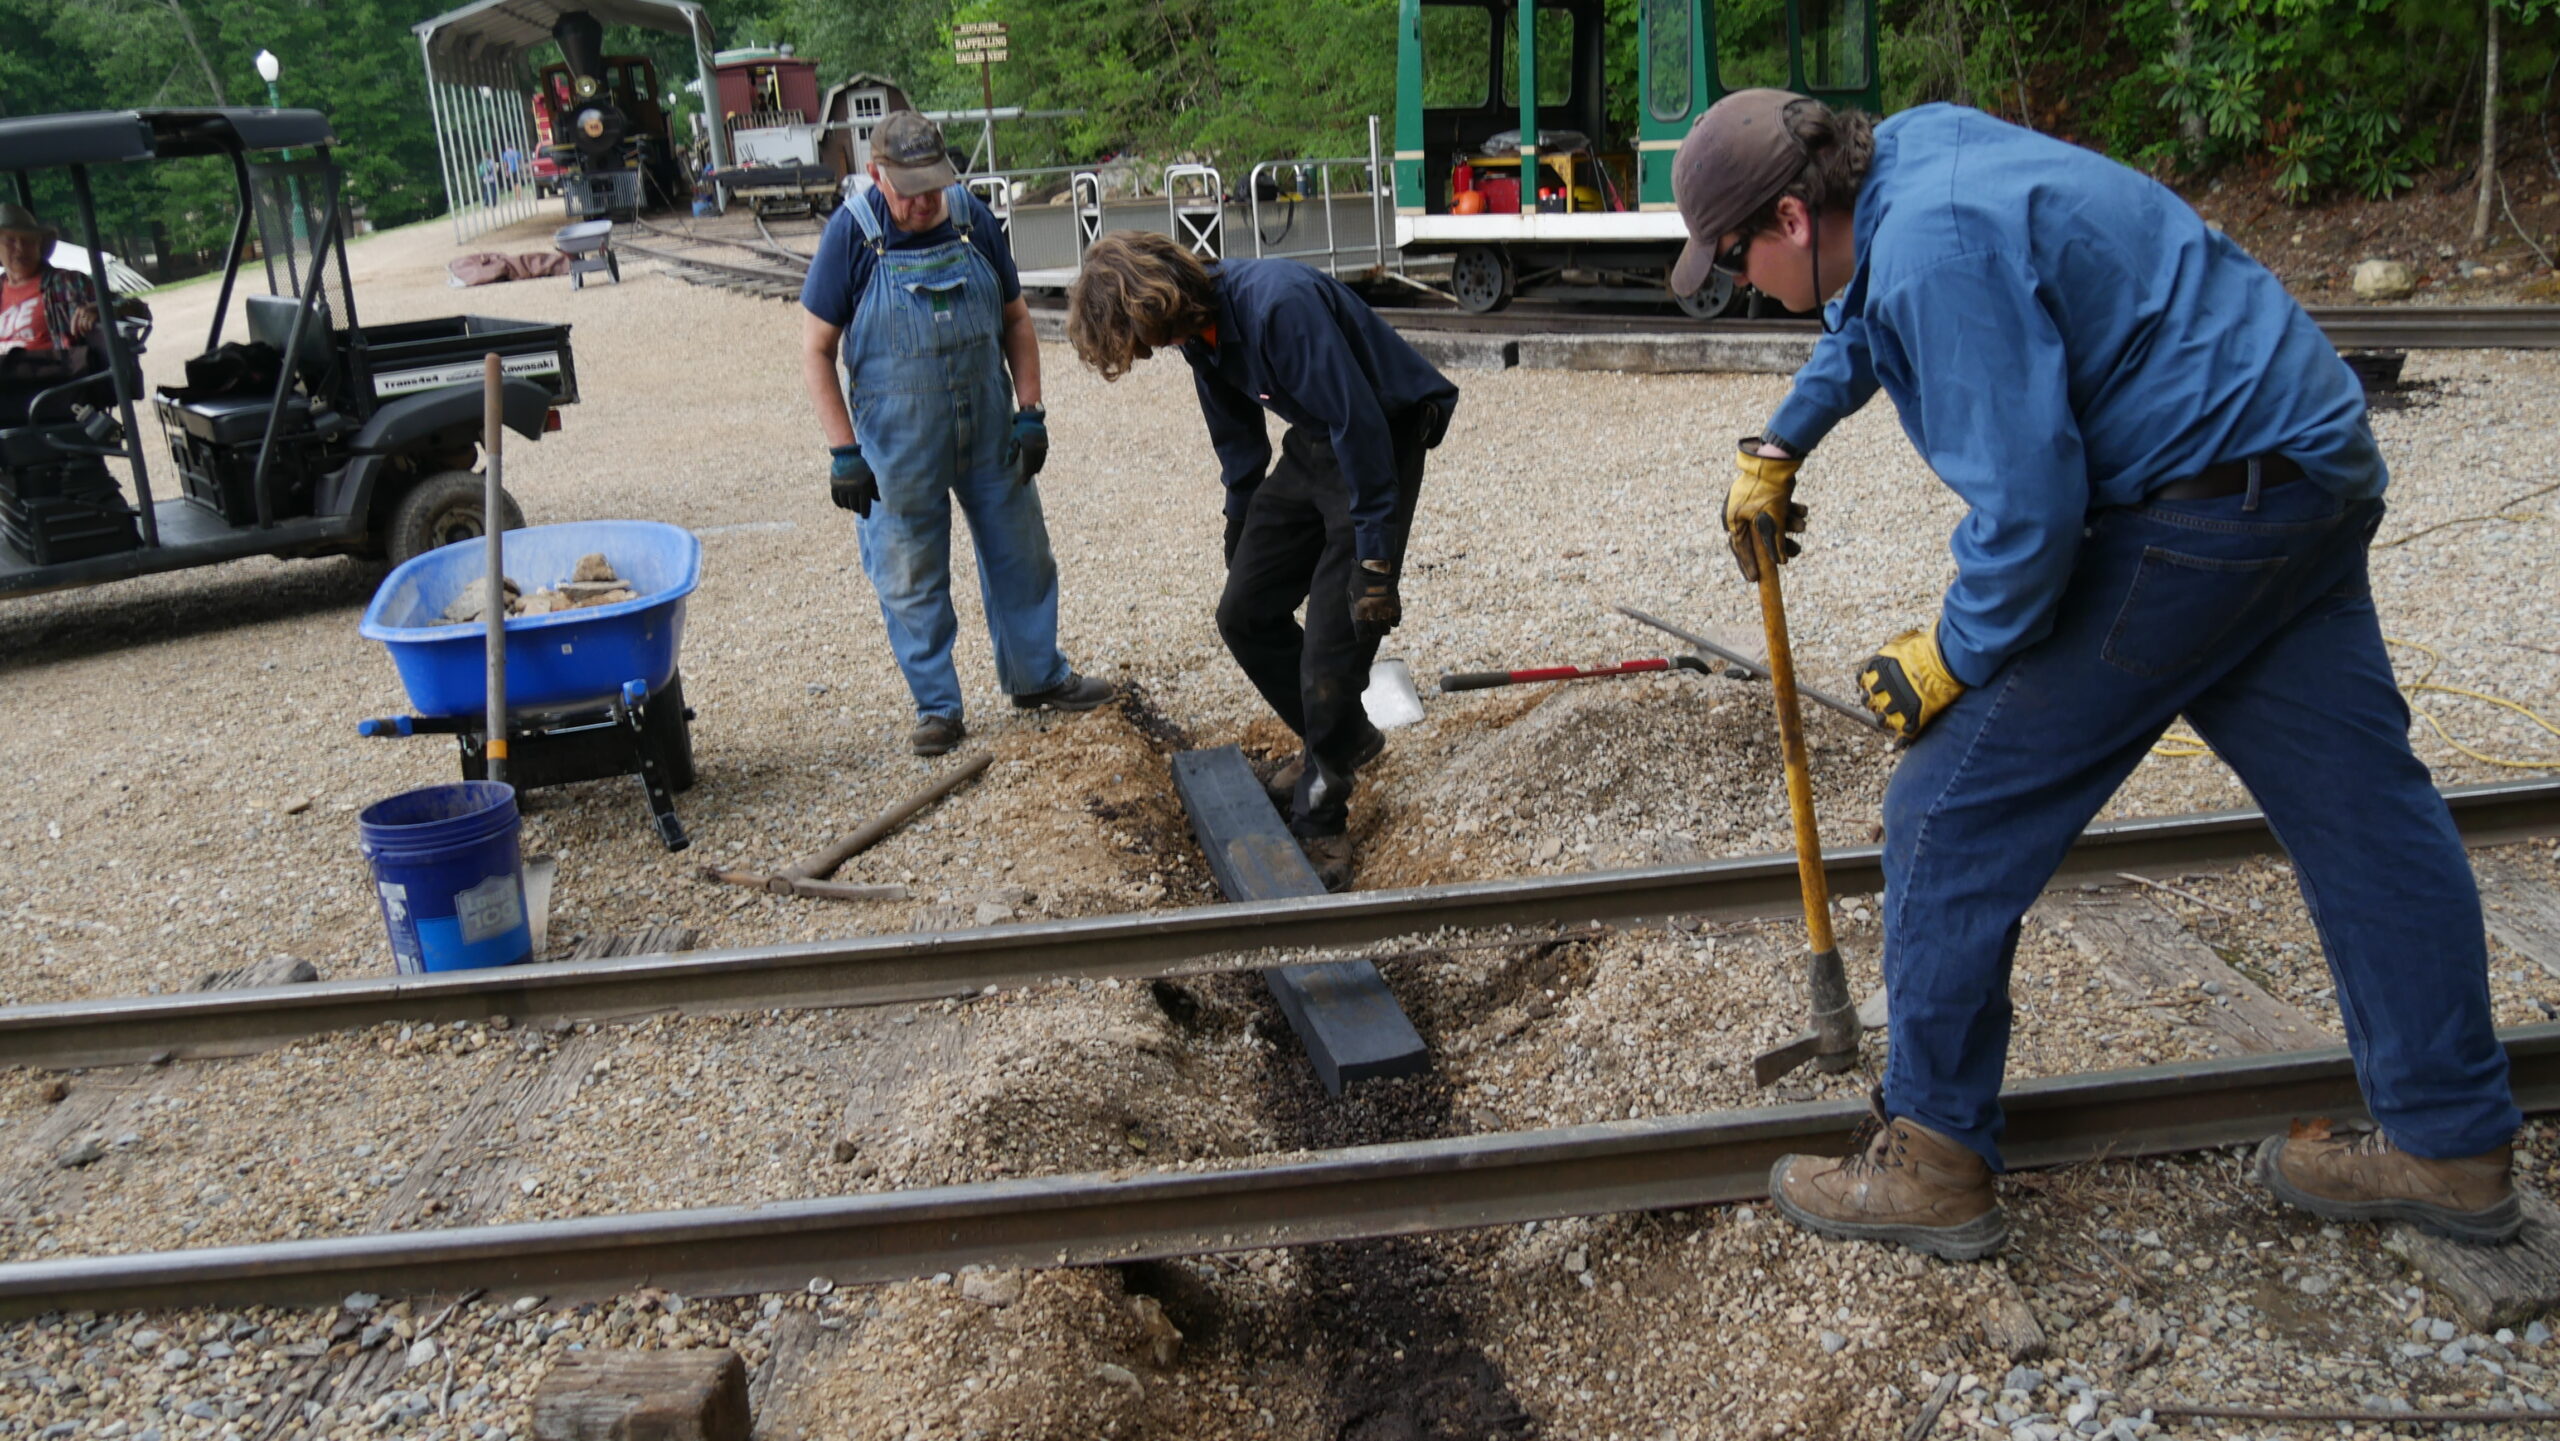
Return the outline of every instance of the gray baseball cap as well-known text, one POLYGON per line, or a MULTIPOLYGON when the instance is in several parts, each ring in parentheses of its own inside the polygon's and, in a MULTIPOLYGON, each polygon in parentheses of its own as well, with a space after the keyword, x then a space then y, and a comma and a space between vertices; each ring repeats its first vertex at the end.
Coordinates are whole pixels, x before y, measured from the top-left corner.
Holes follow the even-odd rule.
POLYGON ((1672 290, 1684 295, 1696 292, 1707 281, 1720 237, 1735 229, 1794 180, 1810 158, 1803 145, 1786 127, 1787 110, 1806 98, 1787 91, 1765 88, 1737 91, 1721 99, 1702 115, 1682 142, 1673 161, 1672 185, 1689 237, 1673 271, 1672 290))
POLYGON ((891 112, 872 132, 870 142, 872 159, 892 188, 902 196, 921 196, 957 183, 941 129, 917 110, 899 110, 891 112))

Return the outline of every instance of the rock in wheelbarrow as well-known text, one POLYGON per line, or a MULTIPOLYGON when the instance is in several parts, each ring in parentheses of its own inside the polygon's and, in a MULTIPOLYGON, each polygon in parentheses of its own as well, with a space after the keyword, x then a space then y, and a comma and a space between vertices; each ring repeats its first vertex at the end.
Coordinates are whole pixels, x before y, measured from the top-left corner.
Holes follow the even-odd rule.
MULTIPOLYGON (((460 624, 478 621, 481 617, 485 598, 485 577, 475 577, 448 605, 439 617, 438 624, 460 624)), ((514 578, 502 578, 502 584, 509 610, 512 614, 521 600, 521 588, 514 578)))
POLYGON ((572 583, 618 581, 619 577, 606 556, 601 553, 591 553, 582 557, 575 567, 571 579, 572 583))

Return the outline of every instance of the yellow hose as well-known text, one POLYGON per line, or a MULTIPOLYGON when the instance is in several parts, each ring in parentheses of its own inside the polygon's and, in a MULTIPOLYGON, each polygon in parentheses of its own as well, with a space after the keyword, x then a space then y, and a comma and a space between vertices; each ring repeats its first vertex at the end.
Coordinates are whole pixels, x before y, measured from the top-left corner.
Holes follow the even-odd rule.
MULTIPOLYGON (((2453 738, 2436 715, 2415 699, 2419 693, 2439 693, 2482 702, 2519 714, 2547 733, 2560 738, 2560 727, 2525 705, 2498 695, 2478 690, 2435 683, 2430 679, 2445 662, 2440 653, 2425 643, 2384 636, 2385 645, 2417 650, 2428 657, 2430 664, 2417 680, 2400 683, 2399 689, 2410 699, 2410 707, 2448 747, 2467 757, 2493 766, 2516 769, 2560 769, 2560 758, 2521 758, 2492 756, 2453 738)), ((2210 748, 2201 738, 2181 729, 2167 733, 2152 747, 2151 754, 2167 758, 2189 758, 2210 754, 2210 748)))

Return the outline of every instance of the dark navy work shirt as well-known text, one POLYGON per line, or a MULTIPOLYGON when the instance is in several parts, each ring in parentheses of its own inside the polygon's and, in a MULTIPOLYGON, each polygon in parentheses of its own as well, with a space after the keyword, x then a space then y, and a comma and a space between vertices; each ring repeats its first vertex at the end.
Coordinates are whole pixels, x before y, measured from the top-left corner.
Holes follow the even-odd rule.
MULTIPOLYGON (((950 218, 929 230, 913 234, 900 231, 888 216, 885 198, 875 186, 841 206, 827 224, 805 280, 800 304, 824 322, 849 330, 877 261, 851 211, 854 205, 870 205, 891 249, 925 248, 946 243, 959 235, 950 218)), ((1009 303, 1022 294, 1017 269, 1007 240, 988 208, 974 196, 964 197, 969 210, 969 238, 990 263, 1001 285, 1000 303, 1009 303)))
POLYGON ((1855 206, 1856 270, 1831 311, 1843 328, 1821 340, 1768 429, 1802 452, 1882 388, 1893 400, 1910 443, 1971 509, 1951 538, 1958 574, 1945 595, 1937 640, 1956 678, 1979 687, 2010 657, 2049 633, 2092 509, 2127 505, 2213 464, 2278 453, 2297 462, 2311 480, 2350 500, 2381 494, 2388 476, 2366 419, 2362 387, 2321 330, 2269 271, 2159 182, 2095 153, 1950 104, 1906 110, 1877 126, 1873 159, 1855 206))
POLYGON ((1263 409, 1329 438, 1348 486, 1359 559, 1390 559, 1388 534, 1399 492, 1388 418, 1428 401, 1452 412, 1459 390, 1341 282, 1294 260, 1231 259, 1215 267, 1218 307, 1215 348, 1199 338, 1183 343, 1227 490, 1227 514, 1240 517, 1272 458, 1263 409))

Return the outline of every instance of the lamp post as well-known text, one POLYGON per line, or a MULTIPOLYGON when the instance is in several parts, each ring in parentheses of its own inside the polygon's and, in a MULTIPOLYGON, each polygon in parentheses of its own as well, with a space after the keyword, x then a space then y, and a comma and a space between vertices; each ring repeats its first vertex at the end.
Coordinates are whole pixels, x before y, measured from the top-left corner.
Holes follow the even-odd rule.
MULTIPOLYGON (((271 51, 262 48, 254 59, 255 68, 267 87, 271 109, 281 109, 278 81, 281 73, 281 62, 271 51)), ((308 238, 298 184, 288 177, 292 232, 297 251, 307 248, 308 238)), ((286 148, 279 152, 285 161, 290 162, 295 158, 292 149, 286 148)))

